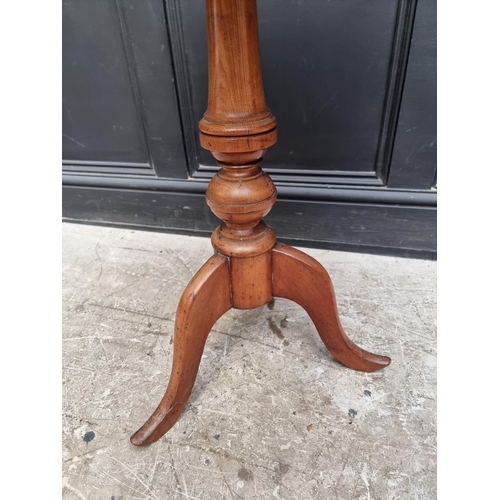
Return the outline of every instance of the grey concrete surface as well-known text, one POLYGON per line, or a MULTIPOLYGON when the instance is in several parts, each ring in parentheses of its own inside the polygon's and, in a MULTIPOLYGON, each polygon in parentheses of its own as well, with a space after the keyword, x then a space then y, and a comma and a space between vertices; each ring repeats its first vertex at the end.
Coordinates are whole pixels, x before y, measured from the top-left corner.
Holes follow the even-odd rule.
POLYGON ((348 335, 363 348, 393 357, 393 364, 381 372, 366 374, 346 369, 330 356, 302 308, 282 298, 263 308, 250 311, 230 311, 215 326, 208 339, 198 376, 188 407, 168 434, 150 447, 136 448, 129 444, 129 436, 148 418, 164 394, 170 371, 175 312, 179 296, 195 272, 212 253, 209 239, 68 224, 63 225, 63 499, 95 500, 152 499, 305 499, 365 500, 436 499, 436 335, 435 262, 305 249, 323 264, 332 276, 342 320, 348 335))

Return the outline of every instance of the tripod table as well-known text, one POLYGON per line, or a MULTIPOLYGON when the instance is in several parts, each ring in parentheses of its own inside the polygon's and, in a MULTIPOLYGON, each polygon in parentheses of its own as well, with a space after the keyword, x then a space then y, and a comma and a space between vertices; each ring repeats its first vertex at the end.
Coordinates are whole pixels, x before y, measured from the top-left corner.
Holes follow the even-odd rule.
POLYGON ((346 336, 339 319, 333 287, 329 276, 321 264, 303 252, 277 242, 275 232, 262 219, 271 209, 278 195, 272 180, 260 167, 264 154, 277 140, 277 120, 267 108, 263 88, 260 62, 256 0, 207 0, 209 79, 209 93, 207 110, 199 124, 201 145, 212 153, 221 168, 208 185, 206 197, 210 209, 224 222, 213 232, 212 241, 215 253, 201 268, 187 286, 180 300, 176 317, 173 361, 170 381, 165 394, 158 407, 148 420, 131 438, 132 444, 140 446, 149 444, 159 439, 175 424, 187 402, 194 384, 207 336, 215 322, 230 309, 250 309, 263 306, 276 297, 290 299, 303 307, 312 319, 326 347, 334 357, 349 368, 367 372, 375 371, 390 365, 390 358, 370 353, 357 346, 346 336))

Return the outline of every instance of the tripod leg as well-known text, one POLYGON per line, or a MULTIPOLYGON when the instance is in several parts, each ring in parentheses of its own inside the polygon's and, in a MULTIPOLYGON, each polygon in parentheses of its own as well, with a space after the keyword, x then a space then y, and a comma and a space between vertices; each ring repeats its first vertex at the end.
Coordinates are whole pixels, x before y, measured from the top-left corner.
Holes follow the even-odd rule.
POLYGON ((131 438, 131 444, 138 446, 147 445, 159 439, 174 425, 185 406, 192 390, 198 370, 205 343, 211 328, 220 317, 231 308, 230 276, 228 259, 218 255, 213 255, 197 273, 185 289, 178 306, 175 326, 174 349, 171 376, 166 392, 158 407, 150 418, 131 438))
POLYGON ((326 270, 315 259, 296 249, 282 244, 277 244, 273 250, 273 296, 290 299, 303 307, 311 318, 317 329, 320 336, 330 353, 339 361, 350 368, 367 372, 379 370, 390 364, 390 358, 373 354, 363 350, 352 342, 345 333, 342 327, 338 313, 332 282, 326 270))

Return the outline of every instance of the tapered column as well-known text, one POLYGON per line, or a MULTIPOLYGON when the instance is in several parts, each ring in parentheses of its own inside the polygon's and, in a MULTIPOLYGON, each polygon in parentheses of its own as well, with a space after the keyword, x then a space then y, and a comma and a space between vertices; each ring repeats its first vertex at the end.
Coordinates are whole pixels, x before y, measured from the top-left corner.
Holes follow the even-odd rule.
POLYGON ((207 191, 207 202, 211 209, 224 223, 213 232, 212 242, 216 251, 231 258, 231 279, 233 307, 243 309, 258 307, 270 301, 272 297, 272 263, 271 250, 276 241, 275 232, 261 220, 271 209, 276 199, 276 190, 270 177, 260 169, 260 163, 268 147, 277 141, 276 120, 267 107, 263 90, 259 49, 256 0, 207 0, 207 15, 209 60, 209 93, 207 110, 199 125, 201 146, 211 151, 221 169, 211 182, 207 191))
POLYGON ((270 146, 276 142, 276 120, 267 107, 263 89, 259 48, 256 0, 207 0, 208 56, 208 67, 209 77, 207 110, 200 124, 202 146, 214 152, 234 152, 253 151, 270 146), (214 136, 225 139, 218 139, 206 136, 214 136))

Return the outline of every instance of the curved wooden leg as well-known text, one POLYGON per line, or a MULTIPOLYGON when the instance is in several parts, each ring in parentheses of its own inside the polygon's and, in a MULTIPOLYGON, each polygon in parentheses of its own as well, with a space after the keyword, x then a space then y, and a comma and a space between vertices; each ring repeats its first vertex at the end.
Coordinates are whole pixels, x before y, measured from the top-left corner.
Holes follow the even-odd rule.
POLYGON ((144 425, 131 437, 131 444, 138 446, 147 445, 159 439, 174 425, 185 406, 192 390, 207 337, 212 327, 219 318, 231 308, 230 275, 228 259, 219 255, 214 255, 204 265, 193 278, 186 288, 180 300, 177 311, 174 341, 174 349, 171 376, 167 390, 157 409, 144 425))
POLYGON ((338 313, 332 282, 326 270, 315 259, 296 249, 282 244, 277 244, 273 250, 273 296, 290 299, 303 307, 312 319, 326 347, 333 356, 349 368, 367 372, 376 371, 389 365, 392 360, 388 357, 376 355, 363 350, 352 342, 345 333, 342 327, 338 313))

